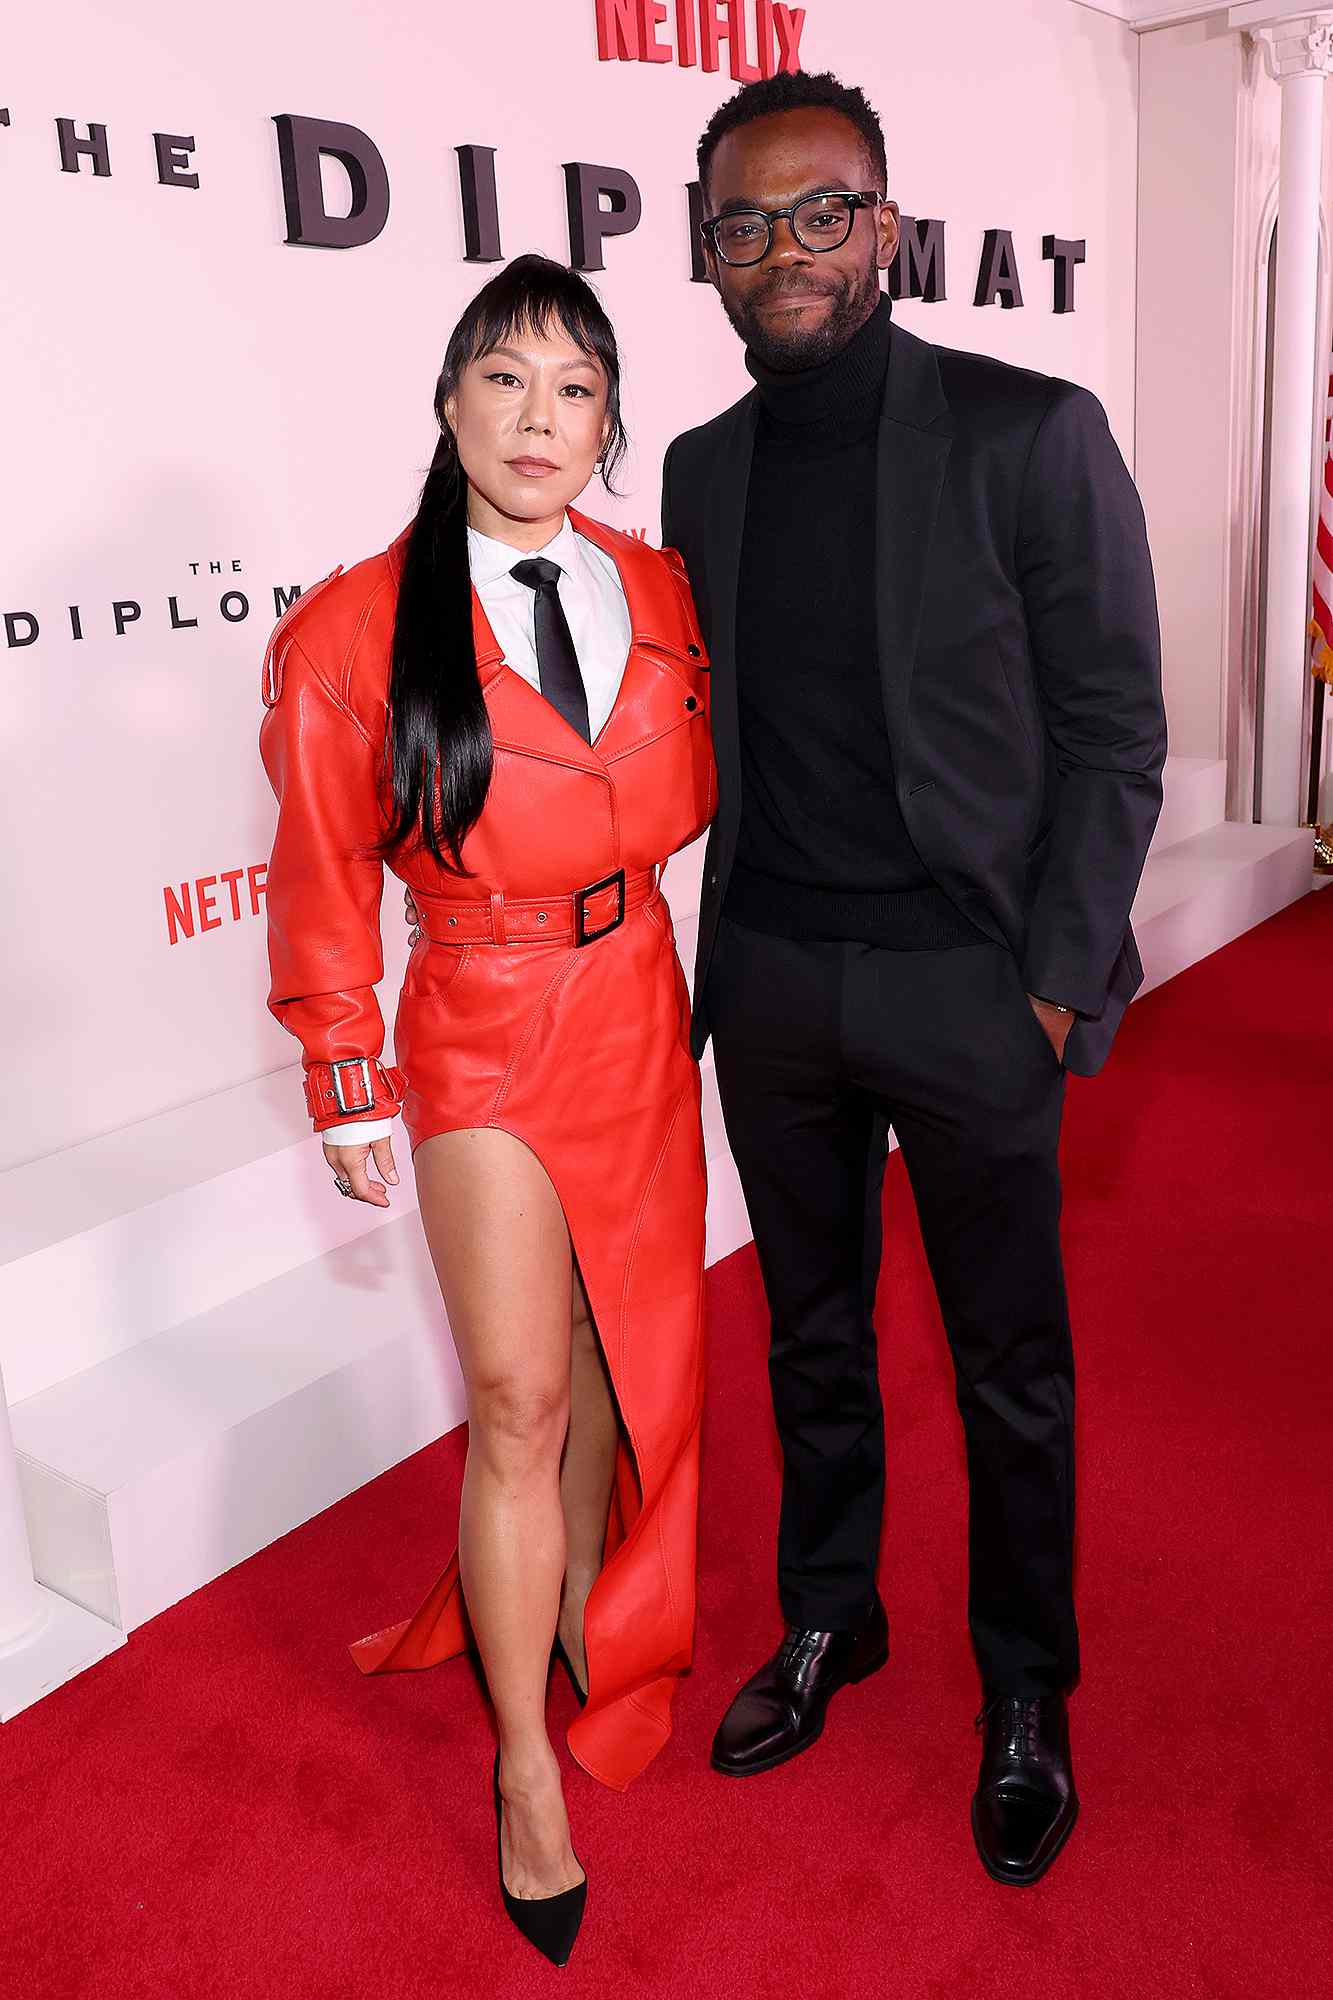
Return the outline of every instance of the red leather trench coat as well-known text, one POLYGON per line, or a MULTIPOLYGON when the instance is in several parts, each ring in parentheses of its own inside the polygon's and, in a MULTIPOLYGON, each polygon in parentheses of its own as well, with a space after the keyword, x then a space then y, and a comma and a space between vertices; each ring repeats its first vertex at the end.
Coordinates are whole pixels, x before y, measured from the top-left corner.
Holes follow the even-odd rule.
MULTIPOLYGON (((673 1686, 691 1661, 693 1635, 705 1193, 698 1071, 688 1051, 688 998, 668 909, 649 872, 702 833, 715 807, 705 652, 681 560, 571 512, 576 530, 613 556, 627 596, 633 635, 615 708, 590 747, 505 660, 474 593, 475 653, 495 743, 494 775, 484 812, 463 846, 467 876, 447 875, 418 844, 388 857, 421 910, 422 936, 411 952, 394 1023, 397 1070, 377 1070, 372 1117, 401 1105, 412 1148, 443 1131, 494 1126, 518 1137, 542 1161, 562 1204, 623 1419, 605 1563, 586 1606, 589 1701, 569 1729, 570 1751, 591 1774, 617 1789, 629 1783, 668 1739, 673 1686), (592 942, 541 934, 564 900, 623 871, 629 890, 621 923, 616 880, 575 904, 592 942)), ((380 1058, 384 1030, 373 987, 383 973, 379 927, 382 863, 366 850, 386 824, 382 770, 392 630, 403 542, 306 593, 277 627, 265 663, 261 755, 281 808, 267 881, 272 1011, 303 1045, 318 1129, 346 1119, 328 1097, 326 1064, 349 1057, 380 1058)), ((352 1647, 363 1672, 434 1665, 470 1644, 455 1555, 415 1616, 352 1647)))

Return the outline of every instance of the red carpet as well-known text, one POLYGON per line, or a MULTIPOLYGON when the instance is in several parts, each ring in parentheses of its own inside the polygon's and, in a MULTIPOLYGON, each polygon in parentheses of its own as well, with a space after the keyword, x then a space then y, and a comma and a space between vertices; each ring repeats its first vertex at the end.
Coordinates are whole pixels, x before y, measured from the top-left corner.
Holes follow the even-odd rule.
MULTIPOLYGON (((0 1990, 17 2000, 347 2000, 530 1995, 936 2000, 1129 2000, 1130 1995, 1293 2000, 1330 1991, 1330 1424, 1333 892, 1310 898, 1134 1006, 1104 1077, 1069 1091, 1066 1234, 1080 1368, 1081 1598, 1086 1677, 1071 1709, 1083 1816, 1062 1860, 1036 1890, 1002 1889, 982 1875, 968 1832, 977 1691, 964 1631, 963 1468, 946 1357, 899 1163, 889 1170, 890 1246, 880 1304, 892 1457, 884 1583, 895 1639, 890 1669, 837 1701, 824 1742, 806 1759, 744 1784, 707 1769, 709 1736, 732 1691, 777 1636, 771 1553, 776 1490, 760 1287, 748 1250, 711 1275, 712 1358, 697 1668, 678 1699, 675 1740, 628 1795, 612 1796, 569 1765, 568 1799, 591 1886, 588 1921, 570 1969, 550 1973, 502 1920, 495 1877, 488 1710, 467 1665, 376 1683, 356 1674, 342 1643, 413 1603, 452 1538, 461 1439, 434 1446, 141 1630, 124 1650, 0 1731, 0 1990)), ((573 1698, 557 1676, 550 1713, 563 1724, 573 1698)))

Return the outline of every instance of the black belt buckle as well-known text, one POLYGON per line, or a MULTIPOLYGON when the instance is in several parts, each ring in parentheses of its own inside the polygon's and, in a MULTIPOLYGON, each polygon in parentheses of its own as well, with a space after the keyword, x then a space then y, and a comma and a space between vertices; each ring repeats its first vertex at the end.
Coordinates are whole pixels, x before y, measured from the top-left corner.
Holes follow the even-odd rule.
POLYGON ((625 917, 625 870, 621 868, 605 878, 576 892, 574 897, 576 934, 575 943, 577 948, 598 940, 621 926, 625 917), (588 930, 584 900, 613 887, 618 890, 618 905, 616 913, 611 920, 597 929, 588 930))

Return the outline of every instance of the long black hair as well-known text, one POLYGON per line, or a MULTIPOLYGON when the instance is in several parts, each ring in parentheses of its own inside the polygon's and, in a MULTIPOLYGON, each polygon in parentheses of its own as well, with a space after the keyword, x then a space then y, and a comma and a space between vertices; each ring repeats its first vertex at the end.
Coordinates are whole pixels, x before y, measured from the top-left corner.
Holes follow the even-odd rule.
POLYGON ((493 771, 493 740, 475 660, 467 538, 467 482, 444 409, 466 366, 520 332, 543 334, 554 324, 602 368, 607 386, 607 433, 599 464, 607 487, 629 444, 621 416, 619 355, 612 325, 591 286, 564 265, 534 253, 517 257, 477 293, 450 336, 433 403, 441 434, 411 528, 400 580, 392 648, 389 755, 392 778, 393 817, 380 846, 385 852, 418 835, 438 864, 462 874, 461 845, 483 810, 493 771), (437 781, 441 806, 434 810, 437 781))

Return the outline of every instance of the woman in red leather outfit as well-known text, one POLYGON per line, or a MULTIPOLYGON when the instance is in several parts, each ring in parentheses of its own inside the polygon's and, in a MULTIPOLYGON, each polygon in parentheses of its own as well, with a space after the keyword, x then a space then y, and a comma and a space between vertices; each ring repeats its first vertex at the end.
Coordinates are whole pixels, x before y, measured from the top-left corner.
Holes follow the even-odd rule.
POLYGON ((467 1387, 469 1440, 458 1550, 416 1616, 352 1649, 363 1672, 430 1666, 476 1644, 496 1708, 501 1885, 510 1916, 557 1963, 569 1955, 586 1895, 543 1712, 553 1643, 586 1697, 567 1739, 577 1762, 607 1785, 623 1789, 666 1742, 674 1686, 692 1659, 705 1192, 697 1070, 688 1052, 688 998, 657 873, 708 824, 716 799, 702 642, 681 560, 569 510, 599 462, 606 477, 624 450, 615 336, 591 288, 561 265, 526 256, 488 283, 454 329, 435 396, 441 438, 413 525, 386 552, 332 576, 300 598, 275 630, 265 662, 261 755, 281 808, 267 882, 272 1012, 303 1044, 307 1099, 340 1190, 383 1206, 396 1179, 388 1121, 401 1109, 410 1140, 422 1217, 467 1387), (380 910, 384 862, 412 893, 420 922, 394 1018, 395 1069, 382 1065, 380 910))

